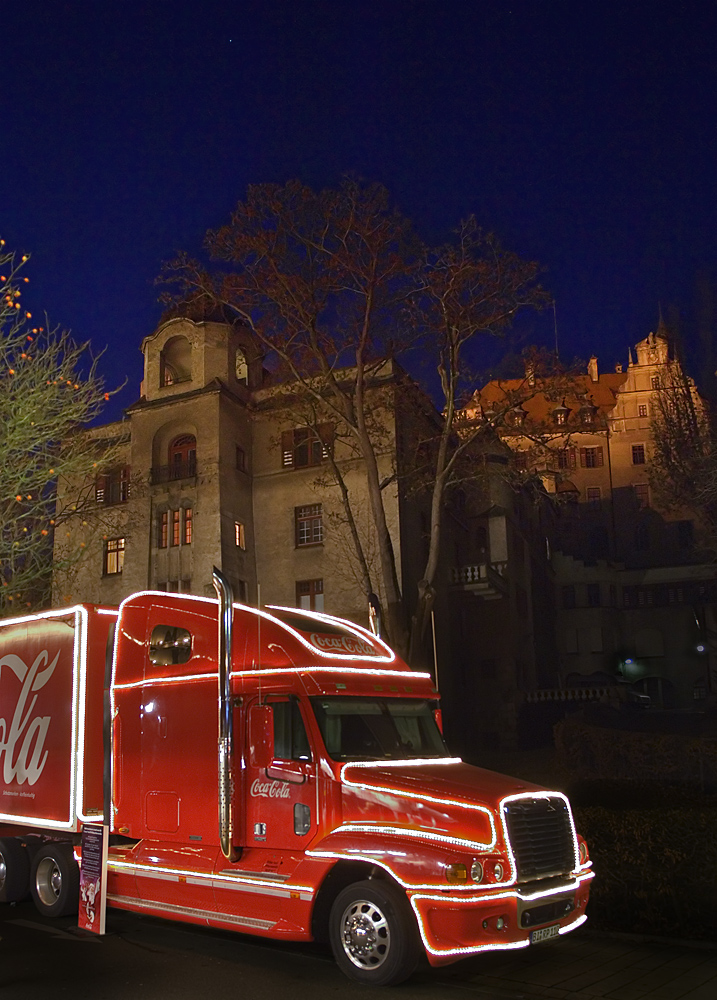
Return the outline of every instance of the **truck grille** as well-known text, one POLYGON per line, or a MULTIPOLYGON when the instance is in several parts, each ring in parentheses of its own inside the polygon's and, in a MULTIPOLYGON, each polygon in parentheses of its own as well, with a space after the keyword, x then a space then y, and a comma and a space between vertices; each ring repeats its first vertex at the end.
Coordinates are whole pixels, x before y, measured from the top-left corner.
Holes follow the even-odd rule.
POLYGON ((575 853, 572 829, 567 805, 561 797, 516 800, 507 804, 505 811, 506 821, 510 842, 516 862, 518 879, 524 881, 572 871, 575 866, 575 853))

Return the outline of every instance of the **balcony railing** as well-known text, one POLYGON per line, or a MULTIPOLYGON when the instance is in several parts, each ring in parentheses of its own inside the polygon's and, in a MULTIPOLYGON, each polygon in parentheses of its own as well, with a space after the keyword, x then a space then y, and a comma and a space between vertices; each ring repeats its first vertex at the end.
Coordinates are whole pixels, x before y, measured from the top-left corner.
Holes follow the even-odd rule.
POLYGON ((504 576, 507 569, 507 561, 492 563, 483 563, 454 567, 450 571, 450 582, 452 587, 462 589, 490 599, 499 598, 508 591, 508 584, 504 576))
POLYGON ((154 467, 151 472, 151 483, 154 485, 168 482, 181 480, 195 477, 197 473, 196 468, 196 461, 177 462, 166 466, 154 467))

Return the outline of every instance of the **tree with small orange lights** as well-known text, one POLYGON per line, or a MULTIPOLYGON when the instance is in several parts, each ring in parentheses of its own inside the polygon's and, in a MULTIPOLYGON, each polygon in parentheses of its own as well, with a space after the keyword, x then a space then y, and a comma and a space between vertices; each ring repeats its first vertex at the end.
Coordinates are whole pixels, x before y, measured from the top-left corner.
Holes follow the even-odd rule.
MULTIPOLYGON (((89 344, 77 344, 66 331, 37 324, 23 303, 23 292, 30 279, 23 273, 29 257, 6 249, 4 240, 0 240, 0 421, 3 429, 0 439, 0 616, 19 614, 49 604, 53 567, 53 538, 70 520, 92 516, 94 485, 99 469, 113 457, 100 448, 89 448, 81 431, 99 415, 109 395, 98 372, 98 359, 91 355, 89 344)), ((66 553, 64 563, 80 557, 81 551, 66 553)))

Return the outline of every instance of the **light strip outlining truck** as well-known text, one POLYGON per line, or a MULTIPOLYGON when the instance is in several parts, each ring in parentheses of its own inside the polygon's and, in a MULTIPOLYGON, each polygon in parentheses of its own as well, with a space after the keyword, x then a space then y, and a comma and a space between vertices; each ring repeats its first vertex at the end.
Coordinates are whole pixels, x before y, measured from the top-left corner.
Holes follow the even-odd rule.
POLYGON ((31 895, 40 913, 55 916, 78 911, 80 835, 84 824, 107 824, 110 834, 106 873, 108 906, 183 921, 292 941, 327 940, 341 969, 354 980, 373 985, 397 984, 412 973, 422 952, 435 967, 484 951, 518 949, 567 933, 584 923, 592 871, 585 842, 577 835, 566 795, 466 764, 448 753, 440 731, 438 693, 429 674, 413 671, 372 631, 328 615, 277 607, 259 610, 234 603, 227 579, 215 570, 218 599, 153 592, 134 593, 117 608, 84 604, 0 623, 0 901, 13 902, 31 895))

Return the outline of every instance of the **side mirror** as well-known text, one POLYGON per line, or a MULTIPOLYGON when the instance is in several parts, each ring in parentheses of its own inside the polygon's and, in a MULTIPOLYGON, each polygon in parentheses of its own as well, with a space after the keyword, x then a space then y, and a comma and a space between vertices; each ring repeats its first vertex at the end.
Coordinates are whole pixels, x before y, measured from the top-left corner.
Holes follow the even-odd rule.
POLYGON ((271 766, 274 756, 273 712, 270 705, 254 705, 249 711, 249 754, 251 766, 261 769, 265 769, 271 766))

